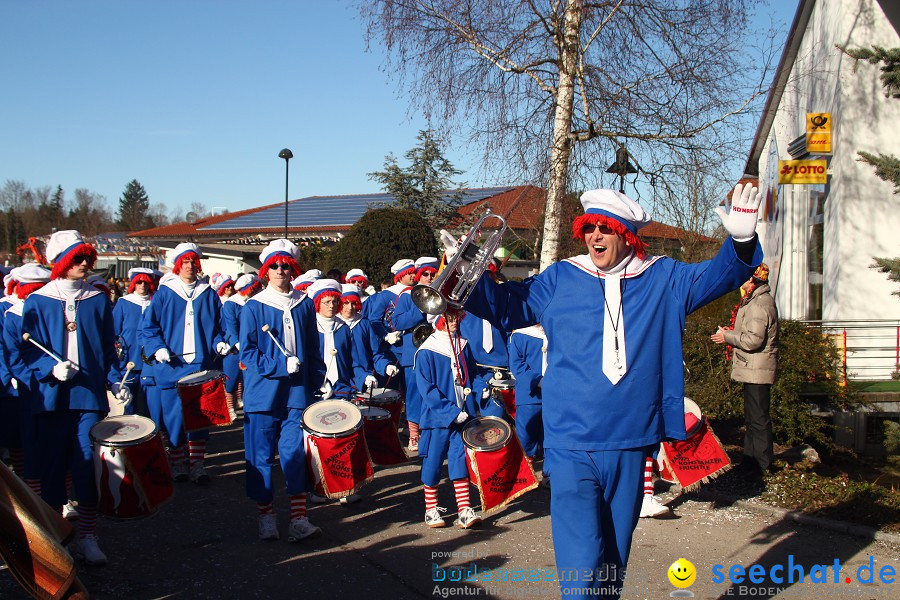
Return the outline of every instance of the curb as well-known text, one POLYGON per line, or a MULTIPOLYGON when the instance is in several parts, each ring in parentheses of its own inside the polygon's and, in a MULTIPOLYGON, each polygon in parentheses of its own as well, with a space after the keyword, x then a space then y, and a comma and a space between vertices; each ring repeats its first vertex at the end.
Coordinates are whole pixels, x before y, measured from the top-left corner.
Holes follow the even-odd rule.
POLYGON ((821 517, 812 516, 799 511, 786 509, 759 502, 753 502, 706 489, 701 489, 694 492, 694 495, 705 500, 725 502, 743 509, 772 516, 806 525, 810 525, 846 534, 863 537, 900 546, 900 534, 881 531, 872 527, 821 517))

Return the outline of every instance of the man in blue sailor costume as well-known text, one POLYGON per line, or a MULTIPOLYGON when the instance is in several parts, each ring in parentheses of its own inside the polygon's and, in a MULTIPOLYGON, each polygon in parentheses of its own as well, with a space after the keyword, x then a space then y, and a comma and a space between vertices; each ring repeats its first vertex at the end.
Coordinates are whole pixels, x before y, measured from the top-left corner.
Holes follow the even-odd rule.
MULTIPOLYGON (((223 300, 222 313, 222 324, 226 343, 239 350, 240 328, 240 313, 249 298, 258 290, 260 285, 258 277, 253 274, 242 274, 234 283, 234 293, 223 300)), ((236 408, 243 408, 243 372, 240 367, 240 360, 237 353, 233 353, 223 358, 223 370, 226 376, 225 388, 226 400, 232 414, 236 408)))
POLYGON ((246 493, 258 504, 258 538, 265 540, 279 539, 274 503, 272 471, 276 449, 279 455, 290 505, 289 542, 296 542, 319 533, 320 529, 309 522, 307 515, 307 492, 309 488, 301 415, 312 399, 309 358, 315 350, 315 324, 310 302, 304 302, 305 294, 294 289, 291 282, 299 273, 297 245, 283 238, 269 243, 260 255, 261 275, 268 286, 247 301, 240 313, 240 357, 245 366, 244 435, 246 466, 246 493))
POLYGON ((665 257, 648 257, 636 231, 651 221, 641 206, 624 194, 610 190, 591 190, 580 198, 586 212, 573 222, 573 237, 584 240, 588 253, 561 261, 520 283, 497 284, 482 276, 465 307, 507 331, 541 322, 548 340, 548 365, 542 385, 545 440, 545 470, 552 480, 551 520, 557 568, 563 597, 593 592, 600 597, 618 597, 642 500, 644 457, 664 439, 684 439, 682 335, 687 314, 744 283, 763 257, 755 232, 760 195, 754 187, 738 185, 733 192, 731 212, 718 211, 730 236, 712 260, 690 265, 665 257))
MULTIPOLYGON (((23 346, 22 359, 37 386, 34 407, 43 498, 49 505, 60 512, 67 499, 65 481, 67 469, 71 471, 75 493, 79 503, 79 533, 70 552, 91 564, 106 564, 107 558, 99 548, 95 531, 98 496, 90 435, 91 427, 105 417, 108 411, 107 381, 114 381, 112 370, 115 358, 112 306, 107 296, 85 281, 97 257, 96 251, 76 230, 54 232, 47 244, 46 255, 53 265, 50 282, 28 296, 23 305, 23 332, 56 356, 51 356, 30 343, 23 346)), ((127 388, 120 390, 117 382, 113 391, 124 400, 128 394, 127 388)))
POLYGON ((350 328, 337 316, 341 307, 341 284, 332 279, 321 279, 314 282, 307 290, 308 296, 312 301, 315 312, 314 328, 317 333, 317 350, 311 360, 313 375, 313 383, 323 399, 328 399, 334 396, 349 400, 356 391, 354 384, 354 372, 362 368, 355 364, 352 348, 352 336, 350 328))
POLYGON ((133 396, 133 402, 125 408, 125 414, 137 414, 146 417, 150 416, 141 377, 143 372, 142 348, 140 333, 143 315, 150 304, 155 287, 153 270, 136 266, 128 271, 129 286, 126 294, 117 301, 113 309, 114 330, 122 347, 122 358, 116 363, 116 375, 121 379, 126 374, 128 361, 134 363, 134 369, 129 373, 127 384, 133 396))
POLYGON ((385 354, 382 349, 382 341, 374 332, 369 321, 360 315, 362 302, 360 288, 354 284, 342 284, 342 288, 340 318, 351 331, 353 360, 355 370, 353 384, 358 390, 365 391, 378 387, 378 374, 388 377, 396 376, 399 372, 399 367, 391 362, 393 357, 385 354))
POLYGON ((211 479, 204 466, 209 430, 192 431, 185 436, 181 403, 177 388, 178 380, 188 375, 213 368, 217 364, 216 355, 226 356, 232 349, 224 340, 220 317, 221 301, 209 285, 199 280, 202 254, 198 246, 192 243, 183 243, 176 246, 173 253, 173 277, 164 278, 144 315, 141 335, 146 354, 154 357, 156 363, 153 368, 157 392, 147 397, 151 402, 150 411, 154 421, 168 432, 173 475, 176 481, 190 480, 199 485, 207 485, 211 479), (189 469, 184 462, 184 441, 188 445, 189 469))
POLYGON ((404 258, 397 261, 391 266, 391 270, 393 278, 393 285, 370 296, 363 305, 362 316, 368 319, 377 333, 391 345, 395 345, 399 342, 401 335, 394 331, 392 324, 393 313, 396 306, 397 299, 401 292, 413 285, 416 269, 414 260, 404 258))

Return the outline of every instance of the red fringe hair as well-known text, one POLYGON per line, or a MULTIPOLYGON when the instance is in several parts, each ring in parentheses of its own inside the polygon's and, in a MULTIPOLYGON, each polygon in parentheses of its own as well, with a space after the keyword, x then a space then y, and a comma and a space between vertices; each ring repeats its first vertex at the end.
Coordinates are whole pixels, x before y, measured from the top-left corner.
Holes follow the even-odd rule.
POLYGON ((314 300, 314 306, 317 313, 320 307, 321 301, 326 298, 331 297, 337 298, 339 303, 338 308, 338 312, 339 312, 342 301, 340 292, 333 290, 327 290, 318 295, 314 300))
POLYGON ((155 287, 152 278, 148 275, 144 273, 138 273, 132 280, 127 291, 129 294, 134 292, 137 283, 141 282, 145 282, 149 284, 149 292, 152 293, 155 291, 155 287))
POLYGON ((439 331, 444 331, 446 327, 446 323, 445 314, 456 314, 458 325, 464 319, 467 313, 463 310, 457 310, 452 308, 448 308, 444 315, 440 316, 435 324, 435 329, 439 331))
POLYGON ((400 279, 410 272, 415 273, 415 268, 412 264, 411 266, 404 269, 399 272, 393 276, 393 282, 398 283, 400 279))
POLYGON ((74 264, 74 260, 75 256, 87 254, 89 258, 88 268, 92 270, 97 259, 97 253, 95 248, 91 244, 83 243, 70 250, 62 259, 53 265, 51 273, 51 279, 58 279, 64 277, 68 271, 74 264))
POLYGON ((185 252, 176 259, 171 272, 177 275, 180 273, 181 266, 186 259, 194 264, 195 269, 198 273, 202 271, 201 266, 200 258, 198 254, 194 252, 185 252))
POLYGON ((418 282, 422 276, 424 274, 428 272, 435 274, 437 273, 437 269, 434 267, 422 267, 416 271, 416 274, 414 280, 416 282, 418 282))
POLYGON ((257 278, 252 284, 248 286, 244 289, 239 291, 236 290, 236 293, 241 296, 248 297, 253 294, 256 290, 260 289, 262 285, 262 281, 257 278))
POLYGON ((220 298, 223 294, 230 285, 233 289, 234 287, 234 282, 235 281, 231 280, 220 286, 220 287, 217 293, 220 298))
POLYGON ((15 279, 10 278, 9 282, 6 287, 5 292, 5 296, 11 296, 15 291, 16 287, 18 283, 15 279))
POLYGON ((47 283, 43 282, 35 282, 37 283, 18 284, 15 291, 17 297, 23 300, 27 298, 28 295, 37 290, 43 287, 47 283))
POLYGON ((643 260, 647 255, 646 244, 630 231, 620 222, 605 215, 597 214, 585 213, 574 220, 572 226, 573 239, 580 240, 584 240, 584 234, 582 230, 585 225, 591 224, 599 226, 604 225, 608 226, 614 233, 623 237, 635 251, 638 258, 643 260))
POLYGON ((341 301, 342 305, 349 300, 357 312, 361 311, 362 303, 359 297, 352 295, 345 296, 347 297, 342 296, 341 301))
POLYGON ((289 256, 282 254, 273 254, 262 265, 259 272, 259 277, 268 280, 268 273, 270 264, 283 263, 289 264, 291 267, 290 279, 292 280, 301 274, 300 267, 297 261, 289 256))

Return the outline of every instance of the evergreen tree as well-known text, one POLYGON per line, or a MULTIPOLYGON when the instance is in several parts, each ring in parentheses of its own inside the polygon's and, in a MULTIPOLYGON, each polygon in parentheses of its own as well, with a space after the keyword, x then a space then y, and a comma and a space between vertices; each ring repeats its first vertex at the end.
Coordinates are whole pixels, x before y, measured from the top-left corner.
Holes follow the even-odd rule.
POLYGON ((419 213, 433 227, 447 220, 461 203, 461 196, 460 192, 450 193, 449 190, 463 188, 467 184, 454 182, 452 178, 464 173, 457 169, 443 156, 438 141, 431 130, 421 130, 417 137, 419 144, 404 154, 410 165, 406 167, 400 167, 392 153, 386 156, 383 170, 369 173, 370 179, 379 182, 384 190, 396 199, 395 208, 413 210, 419 213))
POLYGON ((118 214, 118 225, 123 228, 129 231, 137 231, 150 226, 148 215, 149 207, 150 203, 149 198, 143 186, 135 179, 128 183, 122 197, 120 199, 118 214))

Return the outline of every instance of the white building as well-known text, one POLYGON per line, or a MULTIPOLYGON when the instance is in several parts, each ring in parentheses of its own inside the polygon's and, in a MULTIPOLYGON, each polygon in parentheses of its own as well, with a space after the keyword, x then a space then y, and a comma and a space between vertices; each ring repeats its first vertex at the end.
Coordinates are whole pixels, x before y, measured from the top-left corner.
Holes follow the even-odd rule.
POLYGON ((879 66, 856 61, 835 46, 900 48, 900 3, 895 0, 800 0, 798 8, 746 166, 746 177, 758 177, 767 198, 759 229, 781 318, 820 321, 846 350, 847 376, 852 379, 889 380, 900 357, 900 298, 892 294, 898 285, 871 267, 874 257, 900 257, 900 196, 893 194, 893 186, 877 177, 873 167, 858 160, 857 152, 900 155, 900 97, 887 97, 879 79, 879 66), (827 183, 810 185, 779 184, 779 161, 796 159, 827 159, 827 183), (826 116, 831 126, 832 154, 818 153, 807 148, 810 113, 820 114, 818 126, 826 116))

